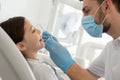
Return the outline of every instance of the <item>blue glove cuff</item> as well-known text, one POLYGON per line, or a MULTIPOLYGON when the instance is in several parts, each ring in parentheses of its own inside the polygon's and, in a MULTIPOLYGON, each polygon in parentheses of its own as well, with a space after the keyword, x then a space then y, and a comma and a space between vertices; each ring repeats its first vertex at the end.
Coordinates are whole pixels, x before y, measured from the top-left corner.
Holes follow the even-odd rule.
POLYGON ((69 67, 76 61, 72 60, 65 65, 66 66, 61 67, 61 68, 65 73, 69 67))

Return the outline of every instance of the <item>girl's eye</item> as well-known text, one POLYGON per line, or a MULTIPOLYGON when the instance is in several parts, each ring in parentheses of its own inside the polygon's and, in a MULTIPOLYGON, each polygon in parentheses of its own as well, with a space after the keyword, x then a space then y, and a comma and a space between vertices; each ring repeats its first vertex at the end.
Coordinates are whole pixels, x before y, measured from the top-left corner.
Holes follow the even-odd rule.
POLYGON ((37 30, 35 29, 33 29, 32 32, 33 33, 37 30))

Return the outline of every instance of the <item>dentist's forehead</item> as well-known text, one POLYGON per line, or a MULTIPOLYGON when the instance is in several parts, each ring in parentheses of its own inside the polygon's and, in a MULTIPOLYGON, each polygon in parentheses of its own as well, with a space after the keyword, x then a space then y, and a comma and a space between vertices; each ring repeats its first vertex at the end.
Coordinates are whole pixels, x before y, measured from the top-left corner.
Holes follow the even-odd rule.
POLYGON ((98 7, 98 3, 97 0, 83 0, 83 8, 87 6, 88 7, 98 7))
POLYGON ((83 5, 82 10, 84 14, 85 15, 94 14, 99 6, 97 0, 83 0, 83 5))
POLYGON ((83 0, 83 5, 92 5, 97 4, 98 6, 98 4, 97 0, 83 0))

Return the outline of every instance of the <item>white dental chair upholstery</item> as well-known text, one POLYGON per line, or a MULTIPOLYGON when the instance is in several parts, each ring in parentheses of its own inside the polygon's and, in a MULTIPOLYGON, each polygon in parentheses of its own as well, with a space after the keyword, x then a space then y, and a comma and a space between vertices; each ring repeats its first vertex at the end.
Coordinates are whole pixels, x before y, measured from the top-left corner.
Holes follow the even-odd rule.
POLYGON ((28 64, 21 53, 13 42, 9 37, 0 26, 0 80, 35 80, 35 78, 28 64))

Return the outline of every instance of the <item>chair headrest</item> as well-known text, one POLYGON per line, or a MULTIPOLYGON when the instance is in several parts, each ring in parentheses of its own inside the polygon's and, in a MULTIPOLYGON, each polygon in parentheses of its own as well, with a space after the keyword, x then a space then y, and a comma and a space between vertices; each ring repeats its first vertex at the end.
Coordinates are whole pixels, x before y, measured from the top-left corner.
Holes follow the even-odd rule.
POLYGON ((7 58, 8 64, 9 62, 11 67, 12 65, 12 67, 20 79, 21 80, 35 80, 35 78, 30 67, 29 66, 27 62, 20 51, 19 50, 16 46, 12 40, 0 26, 0 54, 5 56, 6 60, 7 58))

